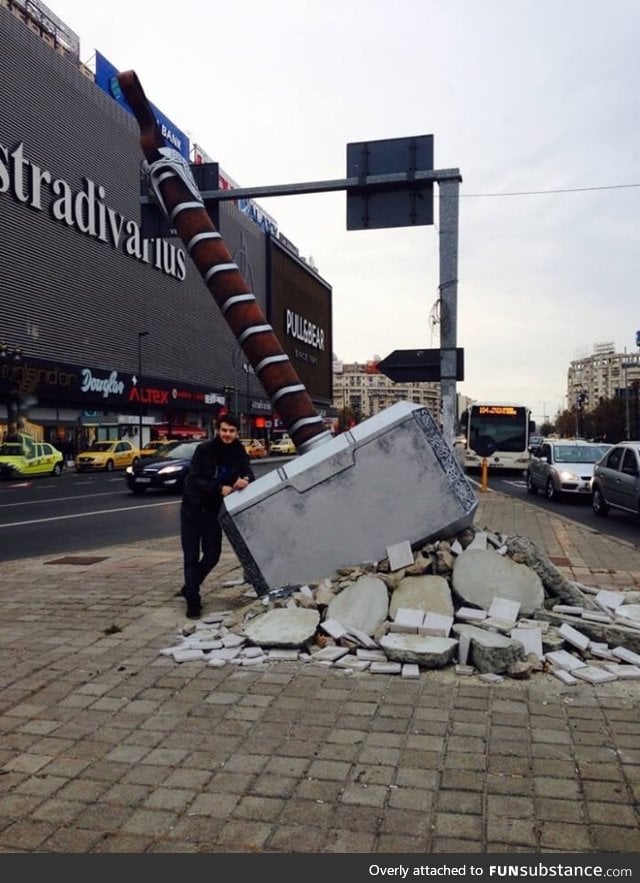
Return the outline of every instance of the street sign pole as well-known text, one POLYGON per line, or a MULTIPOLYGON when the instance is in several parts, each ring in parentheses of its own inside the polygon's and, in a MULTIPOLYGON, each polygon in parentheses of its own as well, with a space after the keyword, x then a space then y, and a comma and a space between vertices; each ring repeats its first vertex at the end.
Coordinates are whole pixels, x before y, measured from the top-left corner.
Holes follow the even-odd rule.
POLYGON ((446 441, 453 448, 457 415, 456 388, 457 308, 459 200, 459 185, 462 178, 459 176, 443 177, 439 182, 440 209, 439 214, 439 261, 441 376, 442 432, 446 441))

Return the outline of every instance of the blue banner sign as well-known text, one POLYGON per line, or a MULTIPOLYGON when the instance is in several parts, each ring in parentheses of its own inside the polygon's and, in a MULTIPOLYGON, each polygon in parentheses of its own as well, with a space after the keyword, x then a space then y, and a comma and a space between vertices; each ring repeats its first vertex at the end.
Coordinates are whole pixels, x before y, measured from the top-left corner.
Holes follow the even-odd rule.
MULTIPOLYGON (((96 74, 95 81, 98 86, 133 116, 133 112, 124 97, 117 80, 118 70, 100 52, 96 51, 96 74)), ((182 131, 152 103, 150 102, 163 136, 168 146, 173 147, 188 161, 190 157, 190 141, 186 134, 182 131)))

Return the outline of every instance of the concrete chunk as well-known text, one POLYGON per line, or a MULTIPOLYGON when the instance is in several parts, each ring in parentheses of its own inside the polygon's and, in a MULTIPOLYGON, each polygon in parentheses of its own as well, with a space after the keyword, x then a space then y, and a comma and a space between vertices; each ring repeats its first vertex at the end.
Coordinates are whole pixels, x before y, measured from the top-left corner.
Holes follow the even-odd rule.
POLYGON ((448 581, 442 576, 428 574, 417 576, 405 576, 398 584, 392 593, 389 609, 389 615, 395 619, 395 614, 399 608, 420 609, 423 613, 432 612, 452 616, 454 612, 454 606, 448 581))
POLYGON ((423 625, 418 629, 418 633, 424 635, 430 635, 448 637, 454 621, 452 616, 446 616, 431 612, 429 612, 425 615, 423 625))
POLYGON ((469 658, 470 663, 483 673, 491 672, 498 673, 506 671, 511 664, 524 658, 524 648, 520 642, 504 635, 467 624, 455 624, 452 632, 457 636, 468 635, 471 643, 469 658))
POLYGON ((388 658, 400 662, 406 662, 415 663, 425 668, 440 668, 453 662, 458 641, 453 639, 441 637, 413 635, 387 634, 380 641, 381 646, 388 658))
POLYGON ((354 583, 346 588, 332 599, 327 609, 328 618, 337 620, 347 629, 351 627, 358 629, 371 636, 376 630, 387 618, 389 611, 389 603, 387 587, 383 581, 376 577, 366 575, 361 577, 354 583))
POLYGON ((277 608, 261 614, 248 622, 244 628, 246 636, 255 644, 259 646, 288 647, 298 647, 312 638, 319 624, 320 616, 316 610, 297 608, 293 609, 285 608, 277 608))
POLYGON ((541 580, 532 568, 516 563, 509 558, 496 555, 494 551, 468 548, 456 558, 452 574, 452 583, 455 591, 465 605, 488 609, 494 597, 506 598, 520 603, 520 610, 523 615, 529 615, 543 606, 544 590, 541 580))
POLYGON ((542 637, 540 630, 527 628, 513 628, 510 633, 510 637, 520 642, 523 646, 526 654, 533 653, 539 659, 543 657, 542 637))

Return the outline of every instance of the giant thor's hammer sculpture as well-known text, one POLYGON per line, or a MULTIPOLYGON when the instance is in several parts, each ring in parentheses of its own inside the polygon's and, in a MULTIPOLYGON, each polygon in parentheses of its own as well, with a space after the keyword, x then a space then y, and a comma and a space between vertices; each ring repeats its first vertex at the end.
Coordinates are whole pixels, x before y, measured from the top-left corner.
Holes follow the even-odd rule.
POLYGON ((335 438, 327 431, 306 390, 205 209, 187 162, 165 143, 136 73, 129 71, 117 75, 120 86, 139 123, 150 192, 170 220, 294 442, 301 456, 269 472, 242 491, 226 497, 220 518, 224 530, 259 595, 283 585, 306 583, 331 574, 337 567, 381 560, 389 546, 408 540, 412 545, 456 532, 471 524, 478 502, 460 466, 427 409, 402 401, 335 438))

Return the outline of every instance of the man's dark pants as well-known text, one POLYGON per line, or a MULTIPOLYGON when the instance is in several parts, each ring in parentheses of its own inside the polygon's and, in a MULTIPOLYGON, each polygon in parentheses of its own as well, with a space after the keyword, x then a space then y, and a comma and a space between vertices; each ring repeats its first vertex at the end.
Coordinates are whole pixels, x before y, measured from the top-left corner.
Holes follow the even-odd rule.
POLYGON ((217 564, 220 558, 222 541, 222 530, 218 520, 218 512, 191 511, 183 503, 180 510, 181 530, 181 538, 184 562, 184 595, 189 606, 200 604, 200 586, 210 572, 217 564))

